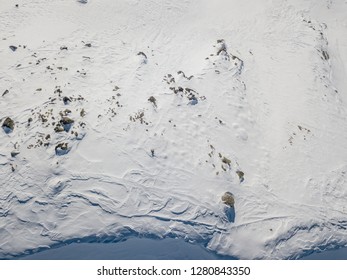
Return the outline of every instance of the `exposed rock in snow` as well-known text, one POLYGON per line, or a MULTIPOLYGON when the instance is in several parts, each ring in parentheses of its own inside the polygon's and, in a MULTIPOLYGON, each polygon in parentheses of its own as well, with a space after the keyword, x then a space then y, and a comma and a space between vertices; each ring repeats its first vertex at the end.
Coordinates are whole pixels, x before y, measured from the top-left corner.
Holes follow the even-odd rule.
POLYGON ((14 126, 15 126, 14 122, 10 117, 6 117, 4 121, 3 122, 2 127, 5 132, 8 133, 12 132, 14 130, 14 126))
POLYGON ((223 194, 222 199, 223 203, 231 207, 234 207, 235 201, 233 194, 229 192, 225 192, 227 193, 223 194))
POLYGON ((19 47, 17 47, 12 45, 8 47, 11 49, 14 53, 18 48, 19 47))
POLYGON ((56 155, 64 155, 68 153, 69 152, 68 143, 59 143, 55 148, 56 155))

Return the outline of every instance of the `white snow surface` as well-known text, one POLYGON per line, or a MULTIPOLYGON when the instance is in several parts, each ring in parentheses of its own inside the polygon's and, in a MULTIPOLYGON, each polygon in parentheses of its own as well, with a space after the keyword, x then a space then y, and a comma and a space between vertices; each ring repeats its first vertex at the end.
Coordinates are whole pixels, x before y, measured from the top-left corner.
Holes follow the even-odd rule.
POLYGON ((34 252, 54 245, 81 240, 92 242, 116 241, 128 236, 175 237, 198 243, 219 254, 246 259, 279 259, 298 258, 310 252, 347 245, 347 88, 346 77, 347 47, 347 0, 278 0, 274 1, 224 0, 118 0, 92 0, 85 2, 70 0, 0 0, 0 113, 1 125, 8 116, 14 121, 14 131, 0 130, 0 259, 34 252), (234 210, 223 204, 220 197, 226 192, 233 193, 235 200, 234 210), (60 132, 53 131, 63 116, 75 121, 60 132), (67 149, 55 149, 57 144, 67 143, 67 149), (237 171, 245 173, 241 183, 237 171), (152 95, 156 102, 148 101, 152 95), (9 46, 18 47, 14 52, 9 46))

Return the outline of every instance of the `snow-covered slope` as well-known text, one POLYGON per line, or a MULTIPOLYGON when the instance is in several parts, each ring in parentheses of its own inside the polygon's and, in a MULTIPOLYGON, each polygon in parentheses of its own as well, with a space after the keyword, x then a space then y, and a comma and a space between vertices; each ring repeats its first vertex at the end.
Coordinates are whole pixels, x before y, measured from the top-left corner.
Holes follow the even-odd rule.
POLYGON ((12 0, 1 0, 0 8, 0 120, 7 125, 0 132, 0 259, 44 249, 56 244, 81 240, 91 242, 117 240, 130 235, 157 237, 178 237, 203 244, 209 249, 220 254, 252 259, 297 258, 309 252, 347 244, 347 155, 346 72, 347 50, 347 1, 283 0, 274 1, 208 0, 157 1, 151 0, 92 0, 85 2, 70 0, 19 0, 17 8, 12 0), (225 192, 234 193, 235 207, 230 209, 220 199, 225 192))

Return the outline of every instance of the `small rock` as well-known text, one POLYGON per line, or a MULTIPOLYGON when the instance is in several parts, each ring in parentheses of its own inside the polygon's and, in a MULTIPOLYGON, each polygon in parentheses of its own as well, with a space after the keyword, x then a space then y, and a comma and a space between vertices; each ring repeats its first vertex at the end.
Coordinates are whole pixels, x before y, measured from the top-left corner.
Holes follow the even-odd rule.
POLYGON ((60 144, 56 145, 55 150, 56 155, 60 155, 58 156, 66 154, 69 152, 68 146, 68 143, 58 143, 60 144))
POLYGON ((217 51, 217 55, 226 55, 227 53, 227 49, 224 39, 221 39, 217 40, 217 47, 216 45, 217 51))
POLYGON ((63 129, 67 132, 71 129, 72 125, 74 122, 74 120, 68 117, 64 116, 60 121, 60 123, 63 127, 63 129))
POLYGON ((229 192, 226 192, 222 197, 222 202, 227 205, 231 207, 234 207, 234 204, 235 202, 233 194, 229 192))
POLYGON ((80 112, 80 116, 83 117, 86 115, 86 112, 83 107, 82 110, 80 112))
POLYGON ((155 106, 153 107, 157 107, 156 98, 152 96, 150 96, 148 100, 150 102, 155 106))
POLYGON ((11 132, 14 130, 14 122, 11 118, 7 117, 4 122, 3 121, 2 127, 6 133, 10 133, 11 132))
POLYGON ((9 93, 9 90, 6 89, 2 95, 3 96, 4 96, 9 93))
POLYGON ((236 171, 236 172, 239 177, 241 183, 242 182, 244 181, 244 172, 243 172, 239 170, 236 171))
POLYGON ((16 157, 19 153, 20 155, 20 152, 15 150, 11 152, 11 157, 16 157))
POLYGON ((14 52, 17 50, 17 47, 12 45, 8 47, 14 52))
POLYGON ((189 100, 188 105, 193 105, 193 106, 197 104, 198 104, 198 99, 194 96, 193 96, 189 98, 190 102, 189 100))
POLYGON ((144 52, 140 52, 136 55, 143 56, 146 60, 147 58, 147 57, 145 53, 144 52))
POLYGON ((63 96, 63 101, 65 105, 69 104, 70 101, 71 103, 71 98, 65 96, 64 98, 63 96))
POLYGON ((67 115, 71 114, 71 110, 69 109, 65 109, 64 112, 65 115, 67 115))
POLYGON ((141 59, 140 63, 143 64, 147 64, 147 56, 144 52, 140 52, 136 55, 142 58, 141 59))
POLYGON ((61 45, 60 50, 68 50, 68 47, 64 46, 62 46, 61 45))
POLYGON ((223 157, 222 160, 222 162, 228 165, 232 164, 231 163, 231 160, 227 159, 229 158, 223 157))
POLYGON ((323 57, 325 60, 329 60, 329 55, 327 51, 323 50, 322 53, 323 57))
POLYGON ((57 133, 63 132, 64 130, 64 128, 62 126, 58 125, 54 128, 54 131, 57 133))
POLYGON ((60 121, 61 124, 66 125, 74 123, 74 120, 68 117, 62 117, 62 119, 60 121))

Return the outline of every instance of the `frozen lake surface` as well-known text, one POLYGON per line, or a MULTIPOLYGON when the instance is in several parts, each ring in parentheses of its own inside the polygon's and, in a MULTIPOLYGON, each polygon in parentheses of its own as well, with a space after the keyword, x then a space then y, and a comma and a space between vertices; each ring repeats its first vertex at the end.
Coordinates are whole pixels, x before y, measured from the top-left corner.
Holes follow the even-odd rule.
POLYGON ((208 251, 200 245, 188 243, 180 239, 170 239, 170 238, 158 240, 154 239, 140 238, 131 238, 122 242, 114 243, 74 243, 64 246, 58 248, 50 249, 26 256, 20 259, 35 260, 103 260, 107 259, 128 260, 134 260, 138 259, 143 260, 157 259, 162 260, 172 260, 199 259, 203 260, 210 259, 223 259, 223 257, 208 251))
MULTIPOLYGON (((200 245, 188 243, 181 239, 170 239, 172 238, 162 239, 134 238, 130 238, 126 240, 116 243, 73 243, 60 247, 46 250, 20 258, 27 260, 104 260, 108 259, 125 260, 149 260, 153 259, 166 260, 187 260, 191 259, 198 260, 208 260, 229 259, 221 256, 207 250, 200 245)), ((325 251, 311 254, 300 259, 302 260, 347 260, 347 248, 343 247, 338 249, 325 251)))
POLYGON ((318 253, 314 253, 303 258, 301 259, 304 260, 347 260, 347 247, 343 247, 335 250, 329 250, 318 253))

